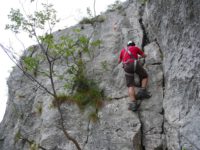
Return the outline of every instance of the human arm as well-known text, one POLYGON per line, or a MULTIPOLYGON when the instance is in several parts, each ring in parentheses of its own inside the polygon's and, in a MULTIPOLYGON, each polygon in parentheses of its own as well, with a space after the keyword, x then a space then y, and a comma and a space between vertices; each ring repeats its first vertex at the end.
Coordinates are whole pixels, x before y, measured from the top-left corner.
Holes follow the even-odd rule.
POLYGON ((121 62, 120 56, 118 59, 118 64, 122 63, 121 62))
POLYGON ((143 54, 144 55, 140 56, 144 58, 148 56, 144 53, 143 54))
POLYGON ((143 57, 142 58, 148 57, 147 56, 141 49, 137 47, 138 55, 139 53, 139 58, 143 57))

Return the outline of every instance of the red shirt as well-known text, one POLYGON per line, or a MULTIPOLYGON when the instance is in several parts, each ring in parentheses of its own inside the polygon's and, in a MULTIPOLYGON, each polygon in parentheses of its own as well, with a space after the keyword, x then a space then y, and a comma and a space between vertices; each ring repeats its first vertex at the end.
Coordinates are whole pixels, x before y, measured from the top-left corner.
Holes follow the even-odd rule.
MULTIPOLYGON (((121 63, 122 60, 123 64, 125 62, 134 62, 134 58, 133 60, 132 56, 129 55, 128 52, 126 52, 125 48, 123 48, 120 53, 119 59, 121 63)), ((138 59, 138 54, 142 56, 144 56, 144 52, 137 47, 135 46, 130 46, 128 47, 127 47, 134 57, 136 59, 138 59)))

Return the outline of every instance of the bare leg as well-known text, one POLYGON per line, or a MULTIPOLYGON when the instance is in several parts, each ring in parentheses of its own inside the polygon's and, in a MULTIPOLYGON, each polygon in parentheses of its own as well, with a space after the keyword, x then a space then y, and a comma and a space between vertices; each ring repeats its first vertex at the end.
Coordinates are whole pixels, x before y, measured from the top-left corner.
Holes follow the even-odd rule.
POLYGON ((147 86, 148 82, 148 78, 144 78, 143 80, 142 78, 142 88, 144 88, 144 90, 147 86))
POLYGON ((137 94, 137 98, 139 99, 150 98, 151 97, 151 93, 147 91, 146 86, 147 88, 148 81, 148 77, 143 79, 142 80, 142 88, 137 94))
POLYGON ((129 105, 128 109, 132 111, 136 111, 138 106, 137 105, 137 101, 136 100, 134 86, 128 88, 129 98, 130 96, 131 103, 129 103, 129 105))
POLYGON ((128 90, 129 96, 131 100, 132 101, 136 101, 135 94, 134 86, 130 87, 128 87, 128 90))

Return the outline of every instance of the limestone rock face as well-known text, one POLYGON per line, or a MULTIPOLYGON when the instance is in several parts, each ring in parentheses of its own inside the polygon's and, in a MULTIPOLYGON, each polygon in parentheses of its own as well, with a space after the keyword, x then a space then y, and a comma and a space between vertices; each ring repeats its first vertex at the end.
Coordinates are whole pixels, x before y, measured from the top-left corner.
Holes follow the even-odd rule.
MULTIPOLYGON (((62 104, 61 110, 64 120, 64 126, 72 137, 76 139, 83 150, 172 150, 183 149, 200 150, 200 129, 199 125, 200 121, 199 113, 200 103, 199 85, 200 79, 199 73, 200 65, 200 47, 199 38, 200 20, 199 16, 200 4, 199 0, 165 1, 156 0, 144 2, 136 0, 132 0, 124 3, 122 8, 111 12, 107 12, 103 14, 105 21, 101 23, 97 23, 94 29, 90 24, 79 25, 60 31, 54 33, 55 38, 58 39, 63 35, 68 35, 72 33, 74 29, 80 29, 83 34, 90 36, 95 29, 92 39, 99 39, 103 42, 100 47, 94 51, 94 61, 87 64, 87 73, 93 78, 99 81, 99 85, 111 100, 105 102, 104 106, 98 114, 100 119, 96 123, 88 121, 87 112, 81 112, 77 106, 73 104, 62 104), (117 63, 118 58, 120 51, 126 44, 128 40, 134 40, 137 46, 145 51, 146 55, 144 67, 147 71, 149 76, 149 82, 148 89, 152 94, 151 99, 138 100, 140 106, 137 112, 132 112, 127 109, 129 101, 122 65, 117 63), (102 68, 102 62, 106 62, 107 66, 106 70, 102 68)), ((18 130, 28 140, 32 140, 47 150, 76 150, 75 144, 66 139, 60 127, 61 125, 60 116, 58 110, 51 107, 53 98, 32 83, 18 68, 15 68, 11 74, 8 81, 9 91, 9 97, 4 118, 0 125, 0 150, 26 150, 30 148, 28 142, 24 140, 17 140, 18 130)), ((63 74, 66 67, 65 61, 61 59, 56 64, 56 72, 63 74)), ((50 81, 39 75, 37 79, 50 89, 50 81)), ((56 77, 56 89, 62 92, 65 89, 59 88, 62 84, 56 77)))
POLYGON ((193 150, 200 149, 200 140, 199 136, 200 130, 199 121, 200 95, 199 91, 200 79, 200 60, 199 62, 200 54, 200 36, 199 32, 200 26, 200 14, 199 10, 200 6, 200 1, 189 0, 175 1, 162 1, 157 0, 153 1, 150 1, 145 5, 143 19, 145 28, 148 33, 149 41, 156 40, 159 45, 162 52, 165 86, 163 107, 165 120, 164 123, 164 129, 166 137, 167 148, 171 150, 184 149, 191 149, 193 150))

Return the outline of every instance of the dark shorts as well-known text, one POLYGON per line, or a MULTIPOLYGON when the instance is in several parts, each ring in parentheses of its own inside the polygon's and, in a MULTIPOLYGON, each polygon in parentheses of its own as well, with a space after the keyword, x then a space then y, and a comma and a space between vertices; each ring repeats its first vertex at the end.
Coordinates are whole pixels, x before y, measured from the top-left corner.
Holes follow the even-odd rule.
POLYGON ((142 80, 143 79, 148 77, 148 75, 146 71, 138 61, 136 64, 136 67, 135 72, 134 71, 134 63, 131 63, 124 65, 125 76, 126 80, 127 86, 128 87, 134 86, 134 73, 137 73, 135 74, 139 74, 138 75, 140 79, 141 82, 142 80), (125 73, 127 72, 128 74, 125 73))

